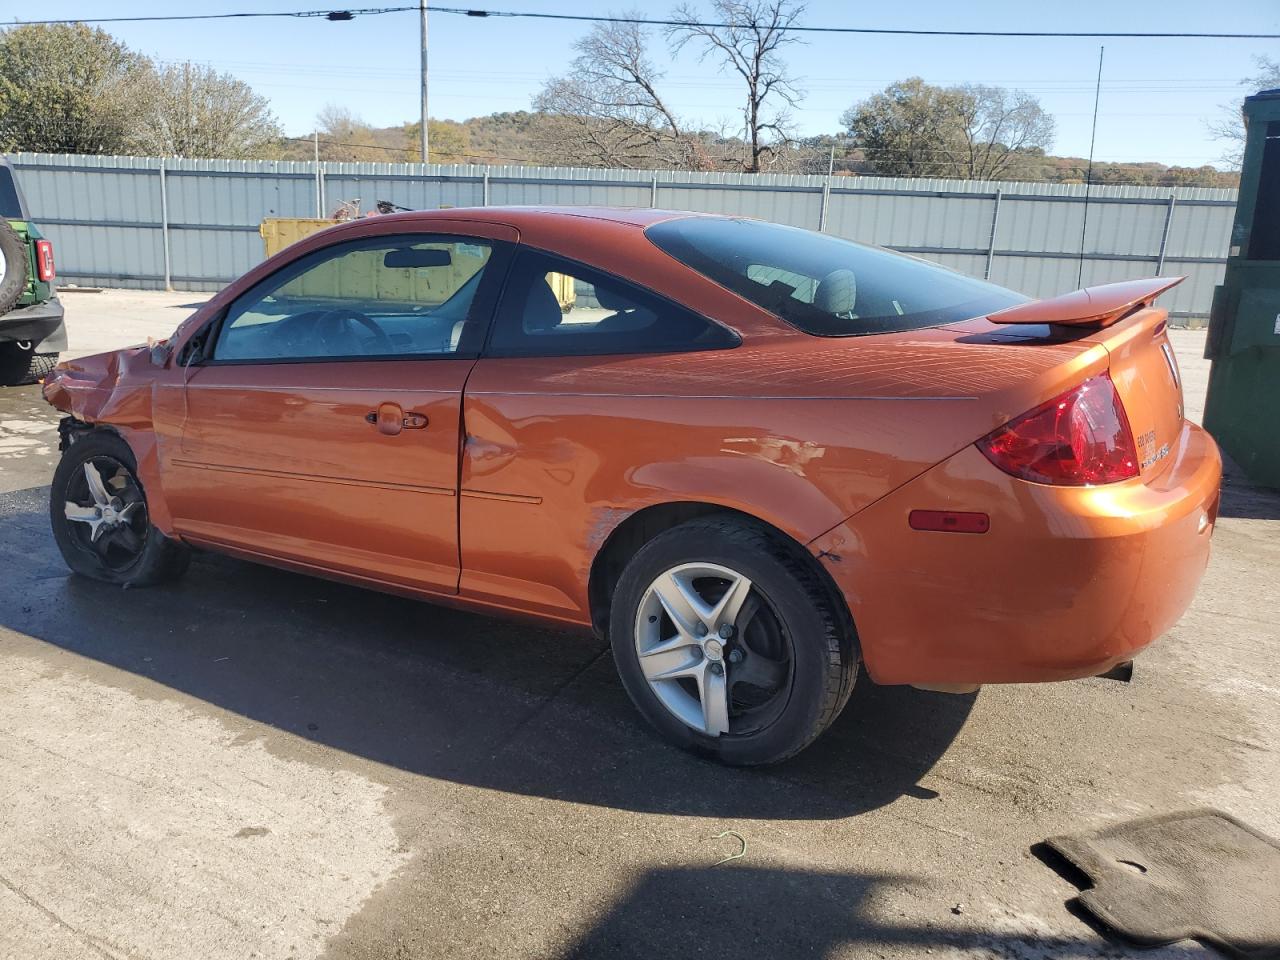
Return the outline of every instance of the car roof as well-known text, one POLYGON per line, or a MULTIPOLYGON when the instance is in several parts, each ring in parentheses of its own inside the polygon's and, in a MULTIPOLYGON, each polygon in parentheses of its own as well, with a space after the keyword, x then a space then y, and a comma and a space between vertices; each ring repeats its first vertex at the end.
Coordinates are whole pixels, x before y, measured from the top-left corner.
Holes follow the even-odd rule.
POLYGON ((631 207, 532 205, 465 207, 410 211, 389 215, 406 222, 437 220, 473 220, 505 224, 516 228, 568 218, 600 221, 643 228, 661 221, 691 217, 714 216, 686 211, 631 207))

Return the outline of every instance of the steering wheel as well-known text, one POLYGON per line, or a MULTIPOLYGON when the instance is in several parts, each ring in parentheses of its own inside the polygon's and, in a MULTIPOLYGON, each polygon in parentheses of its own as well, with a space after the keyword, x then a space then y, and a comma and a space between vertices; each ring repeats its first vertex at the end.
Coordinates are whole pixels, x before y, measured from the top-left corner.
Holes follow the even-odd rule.
POLYGON ((371 318, 350 308, 340 307, 321 312, 312 323, 316 338, 329 352, 338 353, 360 345, 354 334, 352 323, 364 327, 374 335, 374 349, 364 352, 385 353, 390 354, 395 352, 393 344, 383 329, 371 318))

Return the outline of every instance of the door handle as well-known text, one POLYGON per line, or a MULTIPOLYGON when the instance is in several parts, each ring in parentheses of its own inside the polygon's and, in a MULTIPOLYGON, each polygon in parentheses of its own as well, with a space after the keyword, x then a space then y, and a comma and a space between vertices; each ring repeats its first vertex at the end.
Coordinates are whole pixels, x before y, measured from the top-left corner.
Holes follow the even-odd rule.
POLYGON ((416 412, 406 412, 396 403, 384 402, 377 409, 364 414, 364 420, 375 427, 384 435, 397 435, 404 429, 425 429, 429 422, 427 415, 416 412))

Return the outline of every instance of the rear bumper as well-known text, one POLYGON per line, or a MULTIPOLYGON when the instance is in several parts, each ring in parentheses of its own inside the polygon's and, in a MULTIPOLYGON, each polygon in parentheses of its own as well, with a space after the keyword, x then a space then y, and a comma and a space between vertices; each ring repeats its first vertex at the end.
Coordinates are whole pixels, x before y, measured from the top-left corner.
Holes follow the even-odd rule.
POLYGON ((24 307, 18 307, 0 315, 0 342, 32 342, 39 353, 53 353, 65 350, 67 345, 64 322, 64 307, 55 295, 50 300, 24 307))
POLYGON ((1023 482, 998 471, 974 446, 965 449, 809 544, 848 599, 869 674, 879 683, 959 684, 1063 680, 1095 675, 1135 655, 1175 623, 1190 604, 1207 563, 1221 476, 1221 461, 1215 442, 1199 427, 1185 422, 1169 467, 1150 484, 1137 480, 1097 487, 1056 487, 1023 482), (912 509, 983 511, 992 518, 987 534, 912 531, 906 519, 912 509))

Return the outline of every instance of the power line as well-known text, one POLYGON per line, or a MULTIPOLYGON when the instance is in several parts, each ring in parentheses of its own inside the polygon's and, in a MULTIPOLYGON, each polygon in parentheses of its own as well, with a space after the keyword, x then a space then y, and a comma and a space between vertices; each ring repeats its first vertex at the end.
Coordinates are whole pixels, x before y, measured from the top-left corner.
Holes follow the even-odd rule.
POLYGON ((1087 231, 1088 213, 1093 174, 1094 152, 1096 140, 1098 114, 1102 81, 1103 61, 1106 46, 1100 46, 1091 136, 1087 170, 1085 176, 1085 196, 1083 210, 1078 271, 1077 286, 1081 288, 1085 254, 1085 244, 1087 231))
MULTIPOLYGON (((971 37, 1044 38, 1128 38, 1151 39, 1280 39, 1280 34, 1246 33, 1144 32, 1074 31, 1009 31, 813 26, 790 25, 785 28, 787 32, 812 33, 971 37)), ((601 23, 621 23, 669 27, 691 26, 724 29, 733 28, 736 24, 621 16, 596 16, 581 14, 563 14, 527 11, 505 11, 435 6, 433 12, 479 18, 496 17, 541 19, 601 23)))
MULTIPOLYGON (((1176 32, 1144 31, 1016 31, 790 25, 787 32, 825 34, 1014 38, 1218 39, 1280 39, 1280 33, 1176 32)), ((255 11, 195 14, 182 14, 9 21, 4 26, 175 21, 198 21, 251 18, 322 18, 334 21, 346 21, 358 16, 372 16, 420 10, 419 4, 381 7, 287 11, 255 11)), ((594 23, 620 23, 667 27, 732 28, 734 24, 657 18, 519 11, 434 6, 431 12, 474 18, 517 18, 594 23)))
POLYGON ((17 20, 6 22, 2 26, 47 25, 66 25, 78 23, 117 23, 175 21, 193 21, 252 18, 323 18, 335 21, 347 21, 357 16, 395 13, 418 9, 418 5, 406 6, 336 10, 268 11, 227 12, 222 13, 153 15, 118 17, 101 17, 35 20, 17 20))

